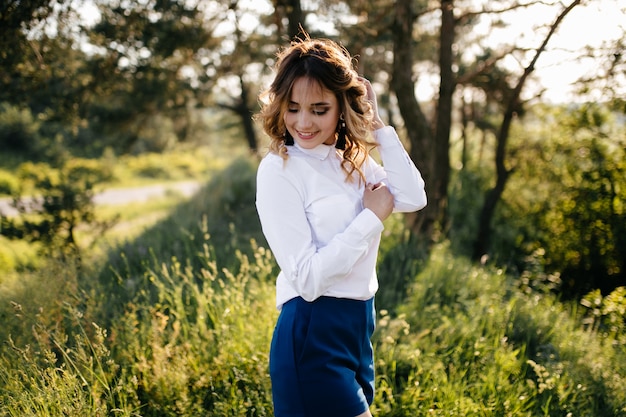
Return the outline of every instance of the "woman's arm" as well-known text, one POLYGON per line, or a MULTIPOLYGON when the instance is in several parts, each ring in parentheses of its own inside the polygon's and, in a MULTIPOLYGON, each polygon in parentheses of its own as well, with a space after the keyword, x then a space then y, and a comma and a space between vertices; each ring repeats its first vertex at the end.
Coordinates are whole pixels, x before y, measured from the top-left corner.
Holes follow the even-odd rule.
POLYGON ((377 143, 383 166, 382 170, 372 159, 370 163, 374 168, 373 181, 377 184, 380 180, 388 186, 394 198, 394 212, 411 212, 419 210, 425 207, 427 203, 425 184, 419 171, 410 158, 399 139, 395 130, 391 127, 385 125, 379 114, 376 95, 370 82, 364 78, 360 78, 366 88, 368 100, 372 106, 373 116, 372 125, 374 138, 377 143))
POLYGON ((394 197, 394 211, 399 212, 411 212, 419 210, 425 207, 427 203, 427 199, 425 191, 425 184, 420 172, 416 167, 405 150, 396 133, 392 127, 388 126, 374 132, 374 137, 379 145, 378 148, 382 161, 383 168, 377 167, 376 172, 376 181, 382 181, 386 183, 394 197))

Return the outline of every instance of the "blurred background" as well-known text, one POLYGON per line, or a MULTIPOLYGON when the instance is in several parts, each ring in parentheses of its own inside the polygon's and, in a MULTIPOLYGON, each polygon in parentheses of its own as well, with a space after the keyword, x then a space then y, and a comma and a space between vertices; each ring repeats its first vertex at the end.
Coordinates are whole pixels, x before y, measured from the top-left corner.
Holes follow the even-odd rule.
POLYGON ((499 415, 626 415, 626 370, 601 371, 623 359, 626 342, 626 8, 622 0, 373 0, 369 1, 265 0, 4 0, 0 6, 0 310, 5 359, 0 374, 8 388, 0 398, 0 415, 211 415, 270 415, 271 407, 264 357, 275 314, 271 307, 274 264, 262 236, 254 207, 255 169, 268 141, 252 117, 259 110, 258 95, 271 81, 277 51, 304 30, 313 37, 333 38, 349 49, 358 72, 373 82, 383 119, 394 126, 426 181, 429 206, 417 214, 393 217, 385 227, 379 270, 385 280, 376 304, 385 312, 377 347, 381 351, 379 415, 499 415), (463 376, 454 363, 469 366, 463 376), (27 379, 43 381, 48 391, 27 379), (447 385, 456 375, 462 385, 447 385), (429 357, 432 367, 419 367, 429 357))
MULTIPOLYGON (((75 157, 96 158, 166 152, 181 147, 208 146, 216 156, 224 149, 245 147, 252 153, 263 154, 265 139, 251 117, 258 110, 257 94, 269 83, 276 52, 303 29, 315 37, 329 37, 342 43, 353 53, 358 71, 375 83, 386 122, 396 126, 427 181, 430 205, 408 226, 434 242, 449 235, 475 260, 496 256, 506 263, 540 252, 550 271, 559 271, 574 295, 597 287, 606 292, 625 282, 624 155, 625 70, 624 45, 624 6, 615 0, 559 2, 531 1, 302 1, 54 1, 5 1, 1 14, 0 145, 4 161, 51 161, 65 153, 75 157)), ((0 193, 14 194, 14 182, 0 176, 0 193)))

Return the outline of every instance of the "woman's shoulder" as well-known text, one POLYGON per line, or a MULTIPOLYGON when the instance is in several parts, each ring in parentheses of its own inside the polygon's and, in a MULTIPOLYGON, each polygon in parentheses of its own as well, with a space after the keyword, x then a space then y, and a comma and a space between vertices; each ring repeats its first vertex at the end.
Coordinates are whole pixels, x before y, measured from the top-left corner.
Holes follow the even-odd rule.
POLYGON ((262 157, 260 164, 263 165, 271 165, 276 164, 283 161, 283 158, 279 155, 277 153, 269 151, 263 158, 262 157))
POLYGON ((261 165, 273 166, 274 167, 279 167, 282 169, 292 168, 297 164, 296 160, 303 157, 303 153, 296 147, 291 146, 287 148, 287 152, 285 156, 279 154, 274 152, 269 152, 263 157, 261 161, 261 165))
POLYGON ((258 168, 259 174, 268 174, 273 173, 273 175, 281 175, 291 169, 292 169, 293 163, 292 159, 290 154, 286 159, 282 156, 276 153, 268 152, 262 159, 260 163, 258 168))
POLYGON ((306 181, 306 178, 311 176, 306 169, 302 169, 301 159, 292 155, 285 160, 281 155, 273 153, 268 153, 260 162, 257 172, 257 185, 271 185, 273 187, 279 186, 284 187, 294 187, 301 190, 306 181))
POLYGON ((281 176, 291 182, 300 182, 311 176, 314 169, 309 162, 306 154, 296 147, 288 147, 286 158, 276 153, 269 153, 264 156, 259 165, 257 176, 261 177, 277 179, 281 176))

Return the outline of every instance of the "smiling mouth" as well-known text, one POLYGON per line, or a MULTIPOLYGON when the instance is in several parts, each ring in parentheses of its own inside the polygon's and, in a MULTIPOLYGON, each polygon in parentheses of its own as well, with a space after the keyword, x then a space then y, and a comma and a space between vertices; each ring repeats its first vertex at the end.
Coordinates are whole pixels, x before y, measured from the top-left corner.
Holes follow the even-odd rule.
POLYGON ((297 131, 299 137, 300 137, 303 139, 309 139, 315 136, 317 132, 307 132, 297 131))

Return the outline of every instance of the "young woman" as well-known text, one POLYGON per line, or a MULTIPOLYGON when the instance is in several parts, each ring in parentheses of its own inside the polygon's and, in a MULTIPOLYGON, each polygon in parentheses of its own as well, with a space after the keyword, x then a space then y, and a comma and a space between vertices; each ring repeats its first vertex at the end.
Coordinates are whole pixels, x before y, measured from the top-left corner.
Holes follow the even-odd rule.
POLYGON ((280 314, 275 328, 270 351, 270 369, 275 417, 342 417, 371 416, 369 410, 374 394, 374 361, 370 339, 375 326, 374 296, 377 289, 376 260, 384 220, 394 211, 406 212, 419 210, 426 205, 424 181, 407 154, 392 127, 385 127, 378 113, 376 97, 369 82, 356 74, 350 53, 334 41, 304 37, 278 53, 275 80, 261 96, 262 108, 258 116, 271 140, 268 153, 260 164, 257 175, 257 208, 264 234, 281 270, 276 281, 276 301, 280 314), (368 155, 375 141, 383 167, 368 155))

